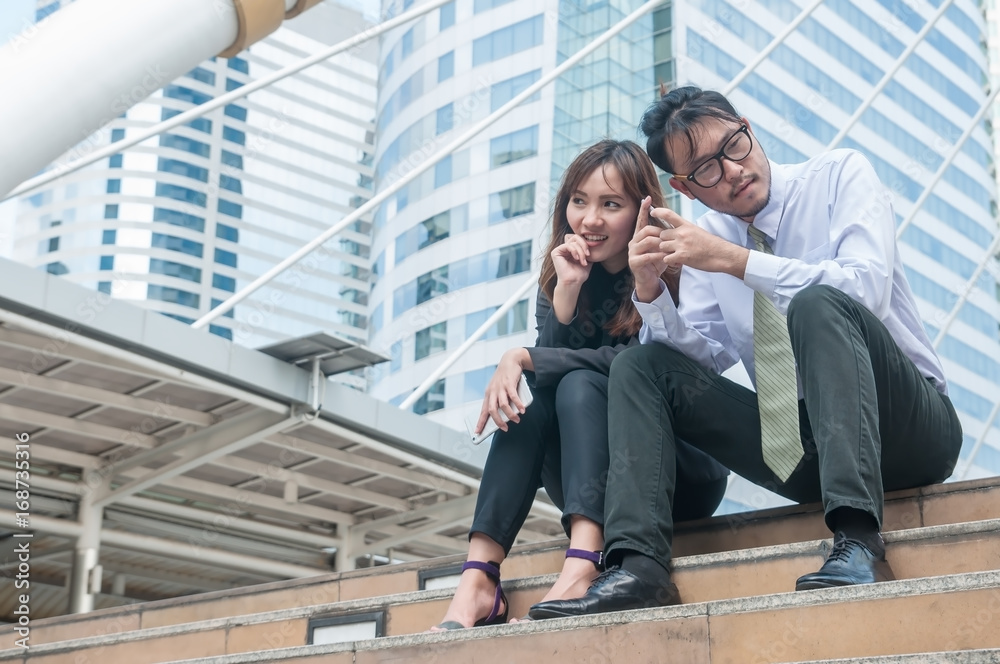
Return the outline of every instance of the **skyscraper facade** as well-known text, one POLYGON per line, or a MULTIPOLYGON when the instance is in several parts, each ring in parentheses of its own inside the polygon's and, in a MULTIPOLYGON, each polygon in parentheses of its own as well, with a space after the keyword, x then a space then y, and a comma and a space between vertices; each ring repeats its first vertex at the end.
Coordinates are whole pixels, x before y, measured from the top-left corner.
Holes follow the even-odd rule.
MULTIPOLYGON (((12 246, 14 258, 188 323, 195 320, 365 202, 371 196, 376 82, 373 46, 338 56, 75 173, 21 199, 12 246)), ((212 332, 251 347, 324 329, 359 341, 366 341, 370 218, 358 221, 309 258, 210 325, 212 332)), ((176 81, 157 81, 163 87, 133 107, 128 99, 111 111, 119 117, 64 156, 61 162, 119 140, 295 62, 347 36, 363 26, 359 12, 328 3, 290 22, 236 57, 209 59, 176 81)), ((39 20, 59 9, 60 3, 39 2, 39 20)))
MULTIPOLYGON (((373 394, 399 403, 538 267, 546 241, 550 197, 564 168, 581 148, 604 136, 637 139, 636 124, 660 83, 722 89, 809 4, 790 0, 691 0, 663 5, 400 192, 377 212, 373 242, 372 343, 390 352, 394 361, 377 373, 373 394)), ((635 1, 600 3, 458 0, 385 38, 381 44, 375 187, 385 188, 471 124, 531 84, 642 3, 635 1)), ((1000 385, 1000 342, 996 260, 986 252, 997 230, 992 138, 988 122, 978 125, 899 239, 899 250, 930 337, 936 340, 970 279, 978 273, 969 298, 937 342, 966 432, 958 476, 972 477, 1000 472, 1000 421, 976 448, 1000 385)), ((941 5, 935 2, 826 0, 730 93, 772 161, 798 163, 825 150, 941 5)), ((836 147, 859 149, 869 158, 888 189, 900 224, 986 99, 985 18, 972 0, 955 0, 836 147)), ((533 344, 533 290, 418 401, 414 409, 457 427, 478 400, 498 358, 507 347, 533 344)), ((671 203, 690 219, 704 211, 699 204, 672 196, 671 203)), ((386 5, 387 14, 404 8, 386 5)))

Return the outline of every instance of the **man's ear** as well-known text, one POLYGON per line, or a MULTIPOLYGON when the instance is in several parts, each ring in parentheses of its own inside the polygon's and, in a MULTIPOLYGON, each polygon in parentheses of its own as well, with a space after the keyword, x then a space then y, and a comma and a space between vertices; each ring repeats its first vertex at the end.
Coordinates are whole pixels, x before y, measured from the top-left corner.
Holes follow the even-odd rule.
POLYGON ((685 183, 675 178, 671 177, 668 181, 671 187, 691 200, 695 200, 696 198, 685 183))

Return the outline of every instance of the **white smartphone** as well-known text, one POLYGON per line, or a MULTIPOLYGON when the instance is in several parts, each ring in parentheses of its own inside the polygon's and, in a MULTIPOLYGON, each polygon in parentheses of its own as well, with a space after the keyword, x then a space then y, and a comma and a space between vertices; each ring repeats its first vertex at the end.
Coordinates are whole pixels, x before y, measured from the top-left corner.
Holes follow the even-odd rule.
MULTIPOLYGON (((480 408, 472 415, 465 417, 465 423, 473 444, 477 445, 496 432, 499 428, 492 417, 488 417, 481 434, 475 434, 475 427, 482 409, 480 404, 480 408)), ((526 409, 533 401, 533 396, 527 382, 525 375, 522 373, 519 381, 517 395, 526 409)), ((501 409, 500 416, 505 422, 509 419, 501 409)))

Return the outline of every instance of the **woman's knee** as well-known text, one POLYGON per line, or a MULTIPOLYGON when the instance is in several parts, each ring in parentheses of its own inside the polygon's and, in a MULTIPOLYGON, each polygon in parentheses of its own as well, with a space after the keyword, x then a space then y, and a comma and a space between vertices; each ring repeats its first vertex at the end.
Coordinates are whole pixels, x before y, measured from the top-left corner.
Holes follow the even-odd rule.
POLYGON ((587 409, 607 409, 607 388, 608 378, 604 374, 588 370, 576 370, 568 373, 561 379, 556 389, 556 411, 560 419, 567 415, 573 416, 587 409))

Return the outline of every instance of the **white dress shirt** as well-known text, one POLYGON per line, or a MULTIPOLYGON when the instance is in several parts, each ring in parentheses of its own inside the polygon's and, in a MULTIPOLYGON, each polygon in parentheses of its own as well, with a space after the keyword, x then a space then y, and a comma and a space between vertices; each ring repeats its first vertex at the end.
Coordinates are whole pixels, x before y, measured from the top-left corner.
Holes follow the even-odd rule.
MULTIPOLYGON (((659 342, 670 346, 718 374, 742 360, 751 379, 755 383, 753 348, 753 291, 761 291, 784 315, 793 296, 808 285, 830 284, 865 306, 881 320, 897 344, 941 393, 948 394, 942 367, 921 322, 895 243, 895 217, 891 203, 891 194, 880 182, 868 160, 856 150, 834 150, 797 165, 771 164, 770 200, 753 222, 768 237, 774 256, 751 249, 743 281, 724 273, 712 273, 684 267, 680 282, 680 307, 676 308, 661 282, 661 295, 649 304, 633 300, 644 321, 639 336, 641 343, 659 342)), ((736 217, 712 211, 697 219, 698 226, 737 245, 753 249, 754 244, 747 232, 748 223, 736 217)))

